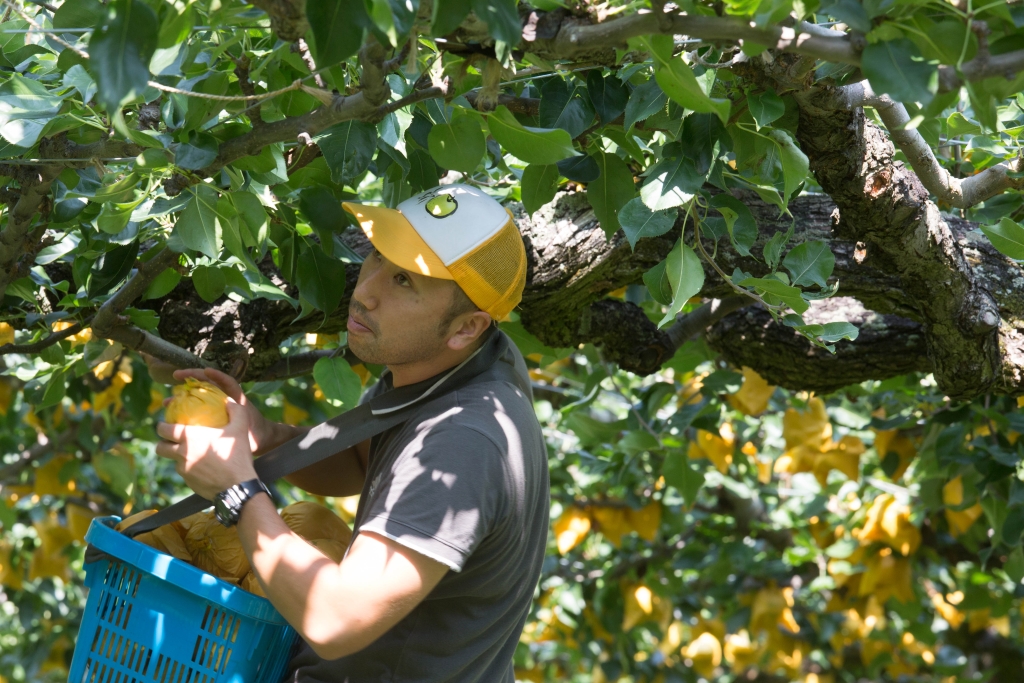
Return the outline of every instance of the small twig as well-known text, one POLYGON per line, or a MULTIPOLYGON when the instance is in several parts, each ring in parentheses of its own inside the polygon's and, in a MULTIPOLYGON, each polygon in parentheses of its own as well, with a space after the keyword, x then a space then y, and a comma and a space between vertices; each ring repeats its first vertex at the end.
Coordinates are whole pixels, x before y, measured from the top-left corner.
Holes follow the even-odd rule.
MULTIPOLYGON (((324 358, 336 357, 340 349, 322 349, 308 352, 284 356, 265 369, 259 377, 254 380, 265 382, 301 376, 311 373, 316 362, 324 358)), ((345 348, 342 355, 351 365, 362 363, 351 351, 345 348)))
POLYGON ((37 353, 50 346, 60 341, 76 334, 80 332, 89 325, 95 314, 88 316, 84 321, 75 324, 61 331, 52 333, 45 338, 34 343, 18 345, 16 344, 7 344, 0 347, 0 355, 4 355, 13 353, 28 354, 37 353))
POLYGON ((299 38, 296 43, 298 52, 303 61, 313 76, 318 87, 322 88, 326 88, 326 84, 322 78, 317 72, 316 64, 312 56, 308 45, 303 38, 299 38))
POLYGON ((675 321, 666 331, 674 349, 678 349, 681 345, 721 319, 730 313, 749 305, 749 297, 743 296, 735 296, 722 299, 713 299, 687 314, 678 314, 675 321))

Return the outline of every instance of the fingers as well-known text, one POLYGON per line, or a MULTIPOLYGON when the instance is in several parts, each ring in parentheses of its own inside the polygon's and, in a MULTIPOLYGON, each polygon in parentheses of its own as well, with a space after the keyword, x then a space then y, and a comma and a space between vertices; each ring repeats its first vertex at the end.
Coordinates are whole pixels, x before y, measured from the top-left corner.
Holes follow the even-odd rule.
POLYGON ((205 379, 212 382, 220 388, 232 399, 240 404, 245 405, 246 401, 244 394, 240 385, 235 378, 219 370, 212 368, 207 368, 202 372, 205 372, 205 379))

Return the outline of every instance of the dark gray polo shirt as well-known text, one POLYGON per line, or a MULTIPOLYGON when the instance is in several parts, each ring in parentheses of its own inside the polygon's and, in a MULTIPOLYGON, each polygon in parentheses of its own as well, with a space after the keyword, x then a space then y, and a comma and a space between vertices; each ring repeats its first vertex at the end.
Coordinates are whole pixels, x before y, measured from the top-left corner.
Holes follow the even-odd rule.
POLYGON ((549 484, 546 449, 539 423, 534 413, 527 369, 520 352, 503 332, 495 330, 485 343, 500 354, 498 362, 514 365, 519 387, 493 376, 493 368, 480 375, 480 380, 436 398, 422 396, 442 375, 408 387, 392 388, 387 372, 362 400, 399 406, 418 399, 424 404, 408 421, 374 438, 355 525, 356 532, 372 531, 447 565, 451 569, 429 595, 408 616, 363 651, 337 660, 322 660, 301 639, 285 680, 301 683, 513 683, 512 657, 528 614, 541 569, 548 532, 549 484))

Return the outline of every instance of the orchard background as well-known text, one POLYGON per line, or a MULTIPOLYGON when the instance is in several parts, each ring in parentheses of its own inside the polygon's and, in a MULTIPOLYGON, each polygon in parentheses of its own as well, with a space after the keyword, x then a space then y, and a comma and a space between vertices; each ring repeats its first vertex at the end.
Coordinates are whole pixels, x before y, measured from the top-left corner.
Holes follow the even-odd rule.
MULTIPOLYGON (((1024 236, 1020 140, 1024 124, 1024 4, 1015 0, 533 0, 175 0, 0 1, 0 681, 65 681, 82 608, 83 535, 92 517, 164 507, 186 492, 170 465, 154 457, 154 425, 169 387, 140 360, 143 351, 181 367, 216 366, 236 376, 270 419, 312 425, 353 406, 382 368, 365 366, 347 351, 343 333, 352 286, 369 245, 337 204, 345 198, 394 206, 415 192, 455 180, 483 188, 515 212, 530 263, 523 303, 502 325, 529 359, 551 467, 553 529, 535 606, 514 660, 518 679, 529 681, 729 682, 1016 681, 1024 679, 1024 415, 1024 236)), ((323 500, 351 520, 353 499, 323 500)), ((281 483, 281 504, 303 496, 281 483)))

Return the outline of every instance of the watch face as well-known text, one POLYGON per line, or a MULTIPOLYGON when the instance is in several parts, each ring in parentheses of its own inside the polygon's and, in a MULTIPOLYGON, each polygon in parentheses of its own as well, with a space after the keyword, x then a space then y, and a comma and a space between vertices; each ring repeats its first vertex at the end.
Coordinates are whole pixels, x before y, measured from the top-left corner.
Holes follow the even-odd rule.
POLYGON ((232 516, 230 510, 218 496, 214 503, 214 513, 218 521, 225 526, 230 526, 232 522, 232 516))

